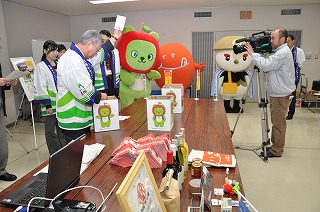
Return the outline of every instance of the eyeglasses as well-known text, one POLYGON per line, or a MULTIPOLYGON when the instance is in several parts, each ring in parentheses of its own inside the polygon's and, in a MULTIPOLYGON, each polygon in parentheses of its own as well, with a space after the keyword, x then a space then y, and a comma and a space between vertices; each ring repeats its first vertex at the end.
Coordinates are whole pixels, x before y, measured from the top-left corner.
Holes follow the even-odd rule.
POLYGON ((95 47, 96 51, 95 50, 96 54, 100 49, 101 47, 94 45, 92 41, 91 44, 95 47))

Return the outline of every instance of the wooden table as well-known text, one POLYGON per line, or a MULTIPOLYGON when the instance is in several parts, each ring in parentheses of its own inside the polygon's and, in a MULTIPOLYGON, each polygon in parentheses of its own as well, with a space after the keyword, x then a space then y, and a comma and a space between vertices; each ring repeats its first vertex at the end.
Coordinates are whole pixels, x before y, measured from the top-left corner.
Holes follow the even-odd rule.
MULTIPOLYGON (((201 99, 197 101, 187 98, 184 102, 184 109, 183 113, 174 115, 174 126, 170 132, 160 131, 148 131, 147 123, 146 104, 144 99, 140 99, 136 101, 131 105, 120 112, 120 115, 127 115, 132 116, 128 119, 120 122, 120 130, 96 133, 92 132, 86 136, 85 140, 86 144, 99 143, 105 144, 106 146, 98 157, 90 164, 88 169, 82 173, 79 185, 87 185, 94 186, 100 189, 104 195, 107 195, 116 182, 118 184, 116 190, 124 179, 130 168, 124 168, 117 166, 111 165, 107 162, 111 159, 111 152, 115 149, 125 136, 129 136, 135 139, 151 134, 159 135, 168 133, 172 137, 179 132, 180 128, 184 126, 186 133, 186 139, 190 149, 214 151, 227 154, 234 154, 234 148, 232 144, 230 130, 225 111, 221 101, 217 102, 212 99, 201 99)), ((98 206, 101 202, 101 198, 97 191, 89 189, 81 189, 83 190, 69 192, 66 198, 95 202, 98 206)), ((181 192, 181 211, 187 211, 187 208, 190 204, 191 195, 189 192, 188 183, 192 178, 189 170, 187 181, 184 182, 181 192)), ((209 168, 210 173, 214 176, 213 188, 221 188, 224 183, 225 173, 225 168, 209 168)), ((47 161, 0 193, 0 198, 20 185, 25 180, 31 177, 37 171, 47 164, 47 161)), ((114 193, 107 204, 107 211, 121 211, 120 206, 114 193)), ((239 169, 237 165, 235 168, 231 168, 229 174, 230 179, 235 179, 240 183, 242 191, 244 190, 242 184, 239 169)), ((152 170, 159 187, 162 177, 162 168, 152 170)), ((0 208, 1 211, 13 211, 13 208, 0 208)), ((220 207, 212 207, 212 211, 220 211, 220 207)), ((220 198, 213 195, 213 198, 220 198)))

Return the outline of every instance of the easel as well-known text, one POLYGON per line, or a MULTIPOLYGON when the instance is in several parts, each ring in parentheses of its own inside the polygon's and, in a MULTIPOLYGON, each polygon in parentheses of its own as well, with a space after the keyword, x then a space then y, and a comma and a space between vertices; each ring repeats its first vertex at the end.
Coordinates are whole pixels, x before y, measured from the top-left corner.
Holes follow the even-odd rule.
MULTIPOLYGON (((26 96, 25 92, 22 88, 22 97, 18 111, 18 112, 14 126, 13 132, 11 134, 10 132, 11 136, 12 137, 22 145, 18 140, 13 137, 13 136, 17 123, 20 113, 21 111, 22 113, 22 105, 24 100, 26 96)), ((38 150, 38 147, 36 139, 35 125, 34 118, 32 103, 32 101, 28 101, 30 100, 27 101, 30 103, 30 111, 32 119, 32 125, 34 137, 35 146, 35 150, 38 150)), ((27 149, 24 146, 22 147, 25 149, 27 149)), ((29 153, 28 150, 27 152, 29 153)))
POLYGON ((26 151, 28 155, 29 153, 29 152, 21 142, 15 138, 11 132, 6 128, 6 130, 15 141, 19 143, 21 147, 23 147, 26 151))

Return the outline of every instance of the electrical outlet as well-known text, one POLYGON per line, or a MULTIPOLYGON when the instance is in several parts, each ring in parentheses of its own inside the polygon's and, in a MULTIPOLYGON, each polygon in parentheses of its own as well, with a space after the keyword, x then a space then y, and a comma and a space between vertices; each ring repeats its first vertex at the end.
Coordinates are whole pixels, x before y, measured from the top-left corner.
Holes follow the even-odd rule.
POLYGON ((307 60, 308 59, 311 59, 312 55, 311 56, 311 52, 306 52, 305 56, 307 60))

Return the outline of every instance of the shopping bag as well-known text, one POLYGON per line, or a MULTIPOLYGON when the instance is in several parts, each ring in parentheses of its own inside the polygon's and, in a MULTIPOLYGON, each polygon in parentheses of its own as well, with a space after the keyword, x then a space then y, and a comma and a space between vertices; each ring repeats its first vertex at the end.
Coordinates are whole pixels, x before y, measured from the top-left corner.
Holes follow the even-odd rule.
POLYGON ((180 194, 179 185, 178 181, 173 178, 172 176, 174 172, 173 169, 170 169, 167 173, 165 177, 163 178, 159 188, 160 193, 167 211, 170 212, 179 212, 180 210, 180 194))

